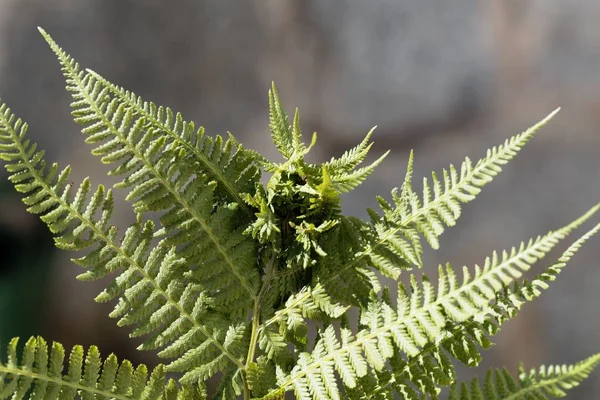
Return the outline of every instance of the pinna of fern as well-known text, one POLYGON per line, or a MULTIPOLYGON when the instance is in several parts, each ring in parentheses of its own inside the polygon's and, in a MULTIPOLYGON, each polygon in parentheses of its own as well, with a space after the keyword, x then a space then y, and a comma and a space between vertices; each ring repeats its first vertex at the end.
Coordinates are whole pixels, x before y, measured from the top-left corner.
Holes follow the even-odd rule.
MULTIPOLYGON (((290 122, 273 84, 269 94, 270 132, 284 162, 270 161, 239 144, 233 137, 211 137, 168 108, 158 107, 114 85, 93 71, 83 69, 42 30, 44 36, 58 57, 73 101, 72 114, 103 163, 115 165, 109 174, 123 177, 114 188, 127 190, 138 220, 120 233, 111 222, 113 207, 112 189, 93 188, 87 177, 73 195, 69 169, 45 164, 44 155, 25 135, 28 127, 0 103, 0 153, 16 189, 24 194, 24 202, 49 225, 59 248, 88 253, 73 260, 87 270, 78 279, 95 280, 113 274, 113 279, 96 301, 118 301, 112 314, 120 326, 133 326, 131 337, 146 337, 140 349, 157 351, 160 358, 171 360, 155 374, 178 373, 179 381, 152 380, 134 389, 118 383, 120 370, 110 364, 100 372, 98 350, 89 350, 90 377, 81 377, 81 362, 76 357, 65 376, 58 370, 58 357, 47 372, 42 341, 29 341, 20 365, 13 349, 8 364, 0 364, 3 397, 22 398, 33 384, 32 398, 45 397, 46 389, 84 398, 203 398, 205 380, 221 374, 215 398, 281 398, 290 390, 300 399, 388 398, 394 391, 404 398, 436 398, 442 388, 450 386, 454 397, 459 392, 453 359, 471 366, 481 362, 480 348, 487 348, 500 325, 541 292, 584 241, 597 231, 598 226, 575 242, 555 264, 530 282, 519 279, 532 265, 598 211, 598 205, 569 225, 485 259, 482 267, 464 268, 461 284, 454 266, 439 267, 437 290, 426 275, 411 274, 409 287, 396 282, 397 298, 393 302, 388 280, 397 281, 402 272, 422 267, 423 238, 436 250, 439 236, 459 218, 462 206, 474 198, 557 111, 531 128, 492 149, 474 165, 470 160, 423 181, 422 195, 412 188, 413 156, 411 152, 402 188, 392 191, 392 202, 378 196, 380 211, 369 210, 370 221, 341 215, 340 195, 356 188, 389 153, 362 167, 371 147, 372 130, 356 147, 323 164, 308 163, 304 158, 316 143, 316 134, 308 146, 303 143, 298 110, 290 122), (308 321, 316 322, 318 334, 314 344, 307 341, 308 321), (261 169, 272 175, 265 186, 260 183, 261 169), (348 309, 358 310, 358 321, 349 321, 348 309), (158 212, 158 226, 148 218, 158 212)), ((485 382, 497 399, 553 396, 584 378, 596 363, 593 358, 571 368, 512 381, 502 373, 485 382)), ((477 382, 469 390, 460 388, 462 398, 478 398, 477 382)))
POLYGON ((31 399, 76 399, 91 400, 100 398, 120 400, 138 399, 155 400, 161 399, 180 400, 206 399, 205 387, 197 385, 180 388, 172 379, 166 380, 166 369, 160 364, 151 373, 149 379, 147 367, 142 364, 134 368, 129 361, 118 362, 117 357, 113 354, 102 360, 98 348, 94 346, 90 347, 85 355, 82 346, 74 346, 67 360, 67 371, 64 371, 65 353, 64 347, 55 341, 48 352, 48 344, 40 337, 30 339, 25 343, 20 358, 17 349, 18 339, 13 339, 8 346, 8 359, 5 365, 0 364, 0 399, 22 399, 29 393, 31 399))
POLYGON ((533 369, 528 372, 520 364, 518 380, 514 378, 506 369, 495 369, 487 372, 483 388, 477 378, 473 379, 470 384, 464 383, 459 386, 454 384, 448 400, 485 400, 512 399, 534 399, 547 398, 547 396, 562 397, 566 395, 565 391, 577 386, 584 379, 588 377, 591 372, 600 362, 600 353, 573 365, 542 366, 537 370, 533 369))

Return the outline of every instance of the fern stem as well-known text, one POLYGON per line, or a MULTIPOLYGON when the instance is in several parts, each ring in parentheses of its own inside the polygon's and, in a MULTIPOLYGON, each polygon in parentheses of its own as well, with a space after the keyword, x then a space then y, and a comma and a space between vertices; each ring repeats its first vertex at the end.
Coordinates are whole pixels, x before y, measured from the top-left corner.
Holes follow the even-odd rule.
POLYGON ((37 380, 55 384, 59 386, 68 386, 78 391, 82 391, 88 393, 92 393, 102 398, 106 398, 124 400, 131 400, 130 396, 116 394, 116 393, 104 391, 91 386, 86 386, 58 378, 54 378, 41 374, 17 368, 11 368, 0 366, 0 375, 8 374, 12 375, 29 377, 33 380, 37 380))
MULTIPOLYGON (((253 361, 255 356, 259 333, 261 328, 260 319, 260 314, 262 302, 265 294, 266 294, 272 279, 275 275, 275 263, 277 260, 277 254, 274 253, 268 265, 267 274, 258 295, 254 301, 252 327, 249 348, 246 360, 245 370, 247 371, 248 368, 253 361)), ((245 383, 245 399, 250 399, 250 391, 246 381, 245 383)))

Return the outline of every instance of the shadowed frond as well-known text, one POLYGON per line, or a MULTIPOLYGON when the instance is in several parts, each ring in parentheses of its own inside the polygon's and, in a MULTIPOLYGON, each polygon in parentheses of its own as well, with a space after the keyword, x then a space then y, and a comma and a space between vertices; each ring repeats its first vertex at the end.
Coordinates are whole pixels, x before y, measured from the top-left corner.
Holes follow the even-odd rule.
POLYGON ((187 260, 190 277, 201 285, 204 291, 211 292, 215 302, 214 306, 222 312, 240 318, 246 317, 253 304, 246 299, 254 299, 259 289, 260 277, 256 263, 256 247, 252 239, 242 234, 250 220, 239 210, 245 206, 241 201, 224 204, 215 210, 214 206, 219 200, 215 190, 220 185, 224 191, 253 190, 259 175, 249 158, 230 140, 223 145, 221 138, 211 139, 201 130, 194 136, 193 125, 183 122, 179 114, 173 122, 173 113, 148 105, 133 107, 131 103, 112 95, 110 90, 93 75, 80 71, 78 64, 59 47, 46 33, 41 31, 60 61, 67 83, 67 90, 72 93, 74 101, 72 105, 75 121, 86 126, 83 130, 87 142, 96 145, 92 153, 102 157, 103 163, 117 163, 111 174, 127 176, 116 187, 132 189, 127 197, 137 213, 164 212, 160 220, 169 245, 180 247, 179 254, 187 260), (155 121, 165 118, 162 125, 147 121, 146 116, 155 121), (242 179, 243 185, 239 187, 237 179, 242 179))
POLYGON ((29 399, 58 399, 65 400, 79 398, 83 400, 103 399, 128 400, 136 399, 145 400, 161 399, 186 400, 205 399, 206 397, 200 386, 182 388, 170 380, 165 391, 166 373, 164 366, 160 365, 153 370, 148 379, 146 366, 142 364, 135 368, 126 360, 120 363, 113 353, 103 360, 97 347, 91 346, 85 355, 82 346, 74 346, 67 361, 67 369, 65 372, 65 351, 61 343, 53 343, 49 353, 47 343, 41 338, 30 338, 25 345, 20 358, 17 351, 18 339, 14 338, 8 346, 8 358, 6 362, 0 361, 0 399, 21 399, 29 394, 29 399))
POLYGON ((468 384, 465 382, 453 384, 450 391, 449 400, 493 400, 544 399, 566 397, 566 391, 578 386, 594 369, 600 362, 600 353, 572 365, 541 366, 538 370, 532 368, 528 373, 521 364, 519 368, 519 375, 516 380, 507 369, 494 369, 487 372, 483 388, 477 377, 468 384))

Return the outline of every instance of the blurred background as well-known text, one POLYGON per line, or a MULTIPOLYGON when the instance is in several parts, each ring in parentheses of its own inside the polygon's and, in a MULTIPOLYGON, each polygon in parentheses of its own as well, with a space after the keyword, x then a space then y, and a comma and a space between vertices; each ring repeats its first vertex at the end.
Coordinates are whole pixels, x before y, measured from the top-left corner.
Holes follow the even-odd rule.
MULTIPOLYGON (((39 0, 0 0, 0 95, 16 114, 30 123, 30 135, 47 153, 46 159, 72 165, 76 182, 90 174, 94 184, 109 182, 99 161, 92 157, 69 113, 69 101, 57 61, 35 28, 42 25, 81 64, 147 99, 173 108, 214 134, 230 131, 248 147, 276 157, 268 132, 266 95, 271 81, 275 81, 288 112, 299 106, 304 133, 319 132, 313 161, 323 161, 358 143, 372 126, 377 125, 372 159, 389 148, 393 152, 375 174, 343 202, 346 213, 366 217, 365 207, 376 207, 375 193, 387 194, 402 182, 409 150, 415 149, 415 180, 452 163, 459 165, 466 155, 478 160, 486 149, 527 128, 561 105, 563 110, 476 200, 465 207, 459 224, 441 236, 441 252, 426 251, 426 270, 434 275, 438 264, 449 261, 457 267, 482 263, 486 255, 569 223, 600 200, 600 1, 563 2, 556 0, 416 0, 328 1, 306 0, 217 1, 39 0)), ((154 363, 151 355, 138 354, 125 329, 119 329, 107 316, 113 305, 95 305, 93 298, 106 283, 84 284, 74 280, 79 271, 66 253, 53 252, 51 237, 35 217, 28 215, 2 169, 0 191, 0 347, 12 337, 38 334, 67 346, 98 344, 103 353, 154 363)), ((527 367, 577 361, 600 350, 600 238, 596 238, 576 256, 552 288, 507 325, 496 338, 497 346, 484 354, 485 366, 505 366, 514 371, 521 360, 527 367)), ((600 399, 600 370, 569 398, 600 399)), ((133 219, 127 203, 117 207, 117 223, 124 227, 133 219)), ((461 379, 483 374, 483 370, 460 369, 461 379)), ((533 271, 553 261, 556 251, 533 271)))

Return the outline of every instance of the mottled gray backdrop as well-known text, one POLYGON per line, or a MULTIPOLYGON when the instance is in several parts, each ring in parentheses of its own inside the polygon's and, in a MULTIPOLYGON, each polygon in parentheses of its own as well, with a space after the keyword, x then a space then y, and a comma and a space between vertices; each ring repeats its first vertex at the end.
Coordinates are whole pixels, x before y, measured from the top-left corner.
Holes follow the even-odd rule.
MULTIPOLYGON (((156 1, 100 0, 0 0, 0 97, 30 124, 30 134, 47 152, 47 158, 74 166, 76 180, 91 174, 94 183, 105 182, 104 169, 90 154, 69 115, 69 101, 57 63, 35 26, 43 26, 78 62, 146 98, 174 108, 212 133, 233 132, 245 145, 276 157, 267 129, 266 92, 274 79, 287 108, 300 107, 304 132, 319 131, 318 148, 313 160, 324 160, 357 143, 372 126, 377 125, 373 157, 389 148, 394 151, 380 169, 343 204, 347 212, 364 217, 366 207, 375 206, 374 193, 385 193, 401 183, 409 149, 416 150, 416 179, 451 163, 459 164, 466 155, 479 159, 487 148, 526 128, 560 105, 563 110, 475 202, 465 207, 461 222, 442 237, 440 253, 427 252, 427 270, 434 273, 439 262, 451 261, 455 266, 480 264, 487 255, 568 223, 600 200, 600 9, 600 1, 518 0, 371 0, 156 1)), ((515 369, 520 359, 528 366, 576 361, 600 350, 600 237, 596 239, 576 257, 547 294, 530 305, 501 332, 485 363, 515 369)), ((74 278, 78 270, 63 253, 44 260, 51 272, 51 290, 45 300, 39 332, 68 345, 98 343, 101 349, 139 360, 124 329, 118 329, 106 315, 110 307, 95 305, 92 300, 103 284, 78 284, 74 278)), ((32 223, 17 201, 5 201, 0 209, 0 221, 25 232, 32 223)), ((600 370, 569 398, 587 399, 600 398, 600 370)), ((126 206, 118 208, 124 226, 132 217, 126 206)), ((461 370, 462 377, 470 377, 474 371, 461 370)))

